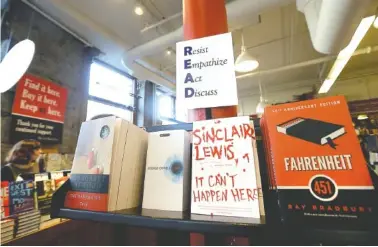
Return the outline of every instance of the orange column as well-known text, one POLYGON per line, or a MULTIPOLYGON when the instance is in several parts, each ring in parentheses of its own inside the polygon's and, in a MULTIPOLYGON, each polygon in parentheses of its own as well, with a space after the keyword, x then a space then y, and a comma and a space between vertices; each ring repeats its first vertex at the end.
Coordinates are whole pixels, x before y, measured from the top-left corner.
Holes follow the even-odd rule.
MULTIPOLYGON (((228 33, 227 17, 225 5, 225 0, 183 0, 183 17, 184 39, 188 40, 225 33, 228 33)), ((207 109, 197 109, 189 111, 189 121, 191 121, 237 116, 237 106, 228 106, 226 107, 218 107, 207 109)), ((220 82, 224 84, 228 82, 220 82)))

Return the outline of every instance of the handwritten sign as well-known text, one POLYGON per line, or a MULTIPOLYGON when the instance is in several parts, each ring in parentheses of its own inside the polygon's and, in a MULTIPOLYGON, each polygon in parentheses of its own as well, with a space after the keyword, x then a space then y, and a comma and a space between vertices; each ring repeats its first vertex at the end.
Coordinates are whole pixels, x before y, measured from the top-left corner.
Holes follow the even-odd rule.
POLYGON ((65 88, 48 81, 32 75, 24 75, 18 83, 12 110, 13 117, 12 120, 12 137, 15 142, 24 139, 35 139, 43 143, 50 143, 48 144, 60 143, 63 127, 67 97, 67 91, 65 88))
POLYGON ((197 214, 216 215, 259 218, 260 217, 255 167, 255 159, 252 146, 252 141, 255 137, 254 129, 251 125, 248 117, 236 117, 232 118, 201 121, 193 123, 192 178, 192 191, 191 196, 192 200, 191 209, 191 213, 197 214))

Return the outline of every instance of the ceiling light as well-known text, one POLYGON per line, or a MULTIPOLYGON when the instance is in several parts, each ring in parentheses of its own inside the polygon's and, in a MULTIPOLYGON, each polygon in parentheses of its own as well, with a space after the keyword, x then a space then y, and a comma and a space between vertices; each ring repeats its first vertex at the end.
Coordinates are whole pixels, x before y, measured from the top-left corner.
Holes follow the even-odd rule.
POLYGON ((25 39, 14 46, 5 56, 3 60, 0 64, 0 76, 1 80, 0 87, 0 92, 3 93, 8 90, 16 84, 25 73, 29 67, 32 61, 34 54, 35 50, 35 46, 34 42, 28 39, 25 39))
POLYGON ((378 29, 378 16, 377 16, 373 24, 374 27, 378 29))
POLYGON ((346 65, 358 46, 372 24, 376 16, 371 16, 363 19, 362 20, 354 34, 348 46, 341 50, 332 68, 327 77, 320 88, 318 93, 327 93, 338 77, 345 66, 346 65))
POLYGON ((256 107, 256 112, 258 115, 262 115, 264 112, 265 107, 269 105, 266 102, 263 97, 263 93, 261 83, 261 77, 259 77, 259 85, 260 97, 260 101, 256 107))
POLYGON ((264 110, 267 105, 262 98, 261 100, 260 98, 260 101, 257 106, 256 109, 256 113, 259 114, 263 114, 264 112, 264 110))
POLYGON ((363 120, 368 119, 368 116, 365 114, 360 114, 362 115, 358 115, 357 119, 359 120, 363 120))
POLYGON ((141 5, 137 4, 134 9, 135 14, 139 16, 143 15, 144 13, 143 7, 141 5))
POLYGON ((257 60, 250 55, 245 49, 245 47, 242 47, 242 51, 240 55, 237 58, 235 62, 235 69, 238 73, 239 72, 243 73, 252 71, 258 68, 259 64, 257 60))
POLYGON ((170 49, 167 49, 166 51, 166 55, 171 55, 171 53, 172 53, 170 49))
POLYGON ((239 72, 243 73, 252 71, 258 68, 259 64, 259 62, 253 57, 249 54, 245 46, 244 45, 244 37, 242 33, 242 40, 241 53, 237 58, 235 62, 235 69, 238 73, 239 72))

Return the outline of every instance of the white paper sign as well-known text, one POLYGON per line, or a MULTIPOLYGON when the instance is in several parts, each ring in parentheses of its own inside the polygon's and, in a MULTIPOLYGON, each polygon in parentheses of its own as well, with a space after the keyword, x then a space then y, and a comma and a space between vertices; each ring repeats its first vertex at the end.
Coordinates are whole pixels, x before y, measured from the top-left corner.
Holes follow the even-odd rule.
POLYGON ((187 109, 203 108, 223 106, 238 105, 236 79, 235 75, 233 49, 231 33, 227 33, 213 36, 176 43, 176 92, 177 104, 183 105, 187 109))
POLYGON ((191 213, 198 214, 231 216, 238 217, 243 217, 260 218, 258 195, 258 190, 256 180, 255 165, 252 144, 252 138, 255 138, 254 127, 250 124, 248 116, 231 118, 201 121, 193 123, 192 178, 191 205, 191 213))

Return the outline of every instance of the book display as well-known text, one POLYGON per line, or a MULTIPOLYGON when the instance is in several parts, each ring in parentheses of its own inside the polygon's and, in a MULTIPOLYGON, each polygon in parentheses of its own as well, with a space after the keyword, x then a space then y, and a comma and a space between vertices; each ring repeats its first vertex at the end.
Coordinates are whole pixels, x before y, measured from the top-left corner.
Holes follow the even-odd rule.
POLYGON ((69 172, 67 171, 59 171, 52 173, 25 174, 23 177, 28 180, 12 182, 2 182, 1 187, 1 203, 2 207, 1 222, 1 243, 4 244, 37 231, 46 223, 49 225, 55 225, 59 223, 50 223, 50 218, 51 202, 52 196, 55 190, 55 181, 67 181, 69 172))
POLYGON ((378 245, 378 0, 138 0, 82 1, 3 0, 1 4, 2 21, 1 88, 1 237, 1 245, 124 246, 195 246, 262 245, 277 246, 378 245))
MULTIPOLYGON (((130 161, 135 154, 127 149, 130 136, 123 140, 121 135, 110 136, 112 132, 120 134, 123 122, 114 117, 92 120, 83 124, 78 144, 85 143, 85 148, 78 146, 71 177, 54 194, 51 215, 54 217, 111 222, 120 222, 132 226, 151 226, 155 228, 174 229, 183 231, 224 233, 250 236, 252 229, 258 229, 266 223, 268 232, 275 232, 277 239, 260 238, 266 242, 293 241, 293 229, 303 233, 299 240, 310 236, 314 242, 330 239, 341 242, 340 238, 331 237, 335 229, 363 230, 367 219, 375 217, 374 205, 366 199, 373 196, 375 192, 373 183, 364 164, 360 159, 359 149, 352 146, 355 142, 347 109, 343 97, 327 98, 269 107, 260 120, 252 121, 247 117, 241 117, 202 121, 187 124, 147 128, 148 136, 142 129, 125 122, 128 128, 135 128, 144 138, 144 147, 139 149, 142 167, 130 161), (110 208, 108 203, 101 208, 84 208, 69 201, 71 193, 90 193, 83 190, 75 190, 79 184, 76 177, 83 173, 81 169, 91 169, 97 174, 86 174, 88 178, 102 172, 112 181, 129 184, 131 179, 122 178, 124 169, 131 168, 132 164, 145 176, 139 186, 143 191, 143 200, 139 200, 139 207, 132 207, 110 208), (102 155, 98 150, 101 142, 106 143, 101 136, 97 137, 94 133, 101 133, 104 126, 108 126, 109 144, 101 144, 102 155), (324 110, 338 112, 338 120, 325 116, 324 110), (190 174, 185 171, 185 157, 190 153, 190 174), (185 193, 190 203, 190 208, 185 209, 185 193), (186 175, 191 182, 191 186, 184 187, 186 175), (356 222, 351 225, 337 222, 346 220, 356 222), (123 160, 119 168, 115 165, 114 160, 123 160), (88 138, 99 139, 95 141, 81 141, 88 138), (92 133, 90 137, 83 136, 86 131, 92 133), (124 149, 120 148, 116 143, 124 143, 124 149), (360 178, 354 177, 354 172, 361 174, 360 178), (306 227, 296 228, 306 221, 306 227), (115 176, 112 172, 120 170, 119 175, 115 176), (317 106, 316 112, 309 104, 317 106), (104 160, 103 154, 111 154, 104 160), (324 232, 318 227, 329 229, 324 232), (349 145, 344 147, 346 141, 349 145)), ((129 196, 128 192, 118 189, 118 199, 129 196)), ((75 200, 87 205, 83 200, 78 195, 75 200)), ((109 200, 113 199, 109 191, 105 191, 109 200)))

